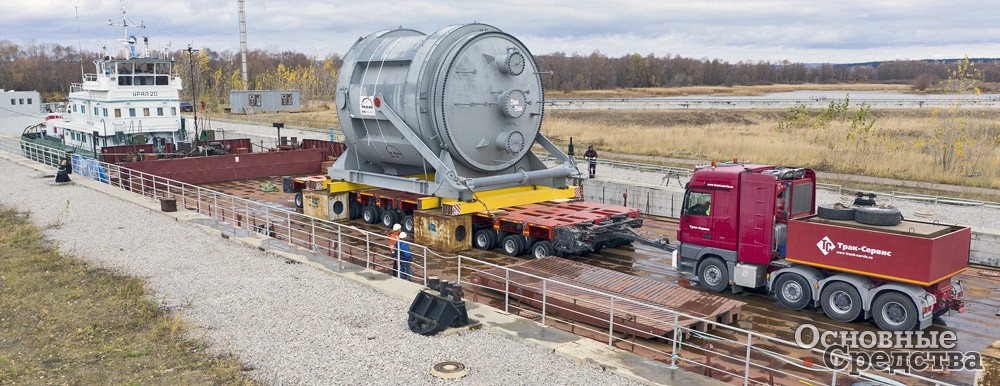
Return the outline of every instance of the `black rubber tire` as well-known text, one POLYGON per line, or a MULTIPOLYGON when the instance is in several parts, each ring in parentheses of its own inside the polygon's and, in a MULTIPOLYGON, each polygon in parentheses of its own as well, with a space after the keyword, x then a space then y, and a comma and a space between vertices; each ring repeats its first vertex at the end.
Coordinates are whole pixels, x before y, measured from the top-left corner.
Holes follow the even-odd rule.
POLYGON ((728 269, 723 261, 716 257, 709 257, 699 265, 698 274, 699 285, 704 289, 711 292, 723 292, 729 285, 729 276, 728 269))
POLYGON ((490 250, 494 248, 497 242, 497 236, 496 232, 492 229, 482 229, 475 232, 473 243, 474 247, 478 249, 485 250, 490 250))
POLYGON ((398 223, 398 215, 396 211, 387 209, 388 210, 384 210, 380 219, 382 226, 387 228, 391 228, 398 223))
POLYGON ((294 199, 296 207, 301 209, 304 205, 304 200, 303 193, 300 191, 295 194, 294 199))
POLYGON ((531 256, 537 259, 540 258, 554 255, 554 249, 550 241, 545 240, 541 240, 534 243, 531 248, 531 256))
POLYGON ((351 220, 361 218, 363 208, 358 202, 352 201, 349 205, 349 217, 351 220))
POLYGON ((775 282, 774 289, 775 295, 781 305, 786 308, 792 310, 801 310, 807 307, 812 301, 812 289, 809 285, 807 280, 800 275, 795 273, 784 273, 775 282))
POLYGON ((899 210, 896 208, 889 206, 883 206, 881 207, 865 207, 857 208, 855 212, 855 221, 863 224, 881 226, 891 226, 899 224, 903 218, 899 210))
POLYGON ((856 206, 863 207, 869 207, 877 205, 874 199, 870 199, 860 198, 860 197, 855 199, 853 204, 856 206))
POLYGON ((504 253, 510 256, 518 256, 522 254, 525 246, 525 240, 523 236, 519 235, 508 235, 502 239, 501 243, 501 247, 504 253))
POLYGON ((405 215, 403 218, 402 223, 402 227, 405 232, 412 234, 414 233, 415 225, 414 219, 413 215, 405 215))
POLYGON ((855 208, 839 208, 832 205, 819 205, 817 209, 817 213, 821 218, 833 220, 855 220, 855 208))
POLYGON ((881 294, 875 299, 871 310, 874 319, 879 328, 885 331, 909 331, 915 329, 919 320, 917 307, 913 303, 911 298, 898 292, 890 291, 881 294))
POLYGON ((375 224, 380 220, 377 208, 372 206, 365 206, 362 210, 362 220, 366 223, 371 224, 375 224))
POLYGON ((832 319, 842 322, 853 322, 861 315, 863 308, 863 300, 855 287, 847 283, 838 281, 830 284, 824 287, 821 293, 820 300, 825 314, 832 319))

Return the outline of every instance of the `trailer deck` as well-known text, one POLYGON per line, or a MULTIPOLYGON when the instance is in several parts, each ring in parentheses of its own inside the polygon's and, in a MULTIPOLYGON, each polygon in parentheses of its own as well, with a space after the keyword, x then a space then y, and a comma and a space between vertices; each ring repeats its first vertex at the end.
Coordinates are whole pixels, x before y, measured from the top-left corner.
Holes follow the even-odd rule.
POLYGON ((676 320, 670 310, 721 323, 728 324, 738 320, 744 302, 686 288, 657 280, 635 276, 557 257, 546 257, 510 265, 509 288, 505 282, 507 275, 504 268, 495 268, 473 274, 473 282, 501 292, 508 291, 512 297, 540 309, 542 298, 542 278, 550 278, 571 286, 550 282, 546 284, 546 295, 550 313, 553 306, 562 309, 558 313, 562 317, 607 329, 613 312, 617 331, 625 327, 624 333, 644 338, 668 337, 676 327, 706 332, 712 325, 695 318, 680 318, 676 320), (579 287, 614 294, 627 301, 618 301, 612 306, 608 297, 575 287, 579 287), (643 306, 639 304, 650 304, 655 307, 643 306))

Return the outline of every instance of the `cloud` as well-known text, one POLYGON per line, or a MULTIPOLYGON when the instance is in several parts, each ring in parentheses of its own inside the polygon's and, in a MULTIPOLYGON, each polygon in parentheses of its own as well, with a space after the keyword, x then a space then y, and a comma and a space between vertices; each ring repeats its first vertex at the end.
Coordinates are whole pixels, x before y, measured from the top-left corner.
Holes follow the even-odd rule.
MULTIPOLYGON (((866 1, 812 2, 790 1, 722 1, 654 2, 638 0, 604 1, 543 1, 511 0, 500 2, 436 1, 248 0, 247 9, 249 47, 299 51, 320 56, 347 51, 357 38, 378 30, 402 26, 430 33, 446 25, 473 22, 489 23, 521 39, 536 54, 556 52, 588 54, 596 50, 614 56, 632 53, 740 60, 787 60, 809 62, 838 62, 878 60, 896 58, 999 57, 1000 27, 994 27, 995 2, 866 1)), ((109 0, 6 0, 0 3, 0 30, 6 31, 4 38, 19 42, 50 42, 76 46, 76 22, 73 10, 78 1, 83 48, 94 50, 118 37, 120 33, 106 26, 107 19, 120 20, 119 1, 109 0)), ((174 49, 188 45, 235 51, 240 47, 236 0, 163 1, 133 0, 128 2, 130 19, 144 22, 146 29, 133 31, 138 35, 148 35, 155 44, 171 43, 174 49)))

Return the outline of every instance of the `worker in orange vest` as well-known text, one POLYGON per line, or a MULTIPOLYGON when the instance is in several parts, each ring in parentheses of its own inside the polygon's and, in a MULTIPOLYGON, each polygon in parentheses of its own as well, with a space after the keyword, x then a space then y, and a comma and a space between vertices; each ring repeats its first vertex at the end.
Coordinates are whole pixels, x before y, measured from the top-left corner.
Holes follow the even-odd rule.
POLYGON ((393 265, 392 272, 395 277, 398 270, 398 259, 396 256, 396 245, 400 235, 401 231, 401 225, 397 223, 393 225, 392 229, 388 231, 386 235, 389 239, 389 244, 390 254, 393 258, 393 265))

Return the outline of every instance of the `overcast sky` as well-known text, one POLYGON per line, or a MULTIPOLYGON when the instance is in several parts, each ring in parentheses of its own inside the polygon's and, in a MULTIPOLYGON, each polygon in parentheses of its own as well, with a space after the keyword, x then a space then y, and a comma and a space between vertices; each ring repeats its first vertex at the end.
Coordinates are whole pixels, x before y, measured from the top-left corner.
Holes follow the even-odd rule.
MULTIPOLYGON (((531 0, 473 1, 281 0, 246 0, 248 45, 252 49, 295 50, 321 58, 331 53, 345 53, 357 38, 382 29, 404 27, 430 33, 446 25, 474 22, 488 23, 519 38, 535 55, 557 52, 587 54, 596 50, 611 56, 633 53, 722 59, 730 61, 755 60, 844 63, 882 60, 972 57, 1000 57, 1000 1, 834 1, 683 1, 665 0, 559 1, 531 0)), ((0 0, 0 38, 20 43, 57 43, 77 46, 75 8, 79 9, 79 24, 84 50, 98 50, 120 36, 120 31, 107 26, 108 18, 120 22, 119 0, 0 0)), ((169 43, 174 50, 192 44, 197 48, 239 50, 238 0, 130 0, 127 4, 130 19, 147 27, 134 35, 149 36, 153 49, 169 43)))

